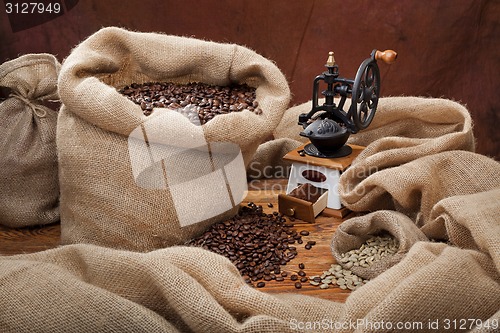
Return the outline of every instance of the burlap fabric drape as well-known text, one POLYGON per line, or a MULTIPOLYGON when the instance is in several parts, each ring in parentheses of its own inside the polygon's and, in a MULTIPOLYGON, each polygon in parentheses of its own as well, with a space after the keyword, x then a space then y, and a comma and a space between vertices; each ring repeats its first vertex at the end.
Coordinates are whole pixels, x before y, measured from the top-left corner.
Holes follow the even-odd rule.
MULTIPOLYGON (((496 161, 465 150, 439 151, 429 137, 418 139, 430 149, 405 160, 402 165, 383 168, 360 180, 349 173, 343 175, 342 184, 368 182, 382 172, 388 185, 394 179, 410 178, 401 182, 397 192, 379 183, 365 194, 390 192, 384 195, 384 209, 358 218, 368 228, 378 224, 390 231, 383 223, 388 222, 406 238, 403 226, 411 224, 426 237, 446 238, 450 244, 412 239, 400 261, 351 294, 344 304, 293 294, 270 295, 248 287, 239 276, 236 268, 225 258, 200 249, 184 247, 173 247, 146 253, 128 252, 88 245, 70 245, 40 253, 0 258, 0 331, 5 332, 57 332, 80 331, 107 332, 293 332, 301 331, 320 332, 498 332, 500 315, 500 188, 498 183, 500 167, 496 161), (436 200, 402 200, 408 192, 431 196, 436 200), (430 190, 425 183, 431 181, 433 175, 438 179, 430 190)), ((446 105, 448 111, 463 108, 449 101, 404 98, 381 101, 380 118, 410 102, 433 106, 400 113, 401 119, 415 119, 417 112, 430 113, 440 105, 446 105)), ((462 144, 441 145, 441 150, 471 148, 471 134, 466 125, 470 118, 461 111, 462 120, 440 132, 433 131, 434 138, 463 136, 462 144)), ((398 149, 396 136, 406 143, 404 131, 397 134, 379 123, 380 139, 395 143, 392 148, 375 150, 380 154, 398 149)), ((360 198, 351 204, 363 203, 363 210, 377 209, 380 199, 376 195, 371 205, 360 198)), ((433 117, 422 115, 417 122, 432 127, 433 117)), ((437 123, 441 126, 451 117, 442 117, 437 123)), ((358 160, 352 167, 363 165, 363 160, 358 160)), ((411 132, 418 126, 410 121, 411 132)), ((412 149, 415 144, 399 144, 412 149)), ((401 120, 399 127, 401 132, 405 122, 401 120)), ((372 143, 379 148, 378 138, 372 143)), ((374 150, 368 146, 367 153, 374 150)))
POLYGON ((49 101, 55 101, 59 99, 57 91, 57 79, 60 68, 59 61, 51 54, 28 54, 6 62, 0 65, 0 87, 8 94, 7 99, 0 103, 0 224, 12 227, 21 227, 53 223, 59 220, 59 192, 56 144, 55 140, 56 134, 57 112, 44 105, 49 101))
POLYGON ((58 142, 60 168, 62 239, 63 244, 84 242, 131 250, 144 251, 183 243, 207 228, 212 223, 234 216, 246 188, 245 168, 260 143, 267 138, 278 124, 289 102, 290 94, 285 77, 273 63, 245 47, 153 33, 138 33, 116 28, 104 28, 88 38, 75 48, 63 64, 58 83, 63 104, 58 125, 58 142), (144 116, 140 107, 117 92, 117 88, 132 84, 152 81, 166 81, 178 83, 201 82, 213 85, 246 84, 256 88, 257 100, 264 113, 258 115, 247 110, 218 116, 202 126, 195 125, 178 112, 156 109, 150 117, 144 116))

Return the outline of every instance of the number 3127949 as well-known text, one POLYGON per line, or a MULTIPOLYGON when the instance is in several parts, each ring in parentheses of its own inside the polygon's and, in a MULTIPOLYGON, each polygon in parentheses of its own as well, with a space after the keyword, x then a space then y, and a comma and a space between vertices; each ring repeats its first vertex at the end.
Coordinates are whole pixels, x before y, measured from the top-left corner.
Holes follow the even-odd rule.
POLYGON ((57 2, 45 4, 43 3, 33 2, 13 3, 7 2, 5 4, 6 14, 34 14, 53 13, 57 14, 61 12, 61 4, 57 2))

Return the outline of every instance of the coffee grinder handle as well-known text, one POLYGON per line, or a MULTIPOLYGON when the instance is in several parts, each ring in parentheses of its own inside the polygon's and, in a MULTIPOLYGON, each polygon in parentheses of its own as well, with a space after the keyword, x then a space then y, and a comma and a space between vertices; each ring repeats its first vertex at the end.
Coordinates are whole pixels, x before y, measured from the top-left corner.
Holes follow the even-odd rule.
POLYGON ((381 60, 388 64, 391 64, 395 62, 397 58, 397 54, 396 52, 392 50, 388 50, 382 51, 377 50, 375 54, 375 59, 377 60, 381 60))

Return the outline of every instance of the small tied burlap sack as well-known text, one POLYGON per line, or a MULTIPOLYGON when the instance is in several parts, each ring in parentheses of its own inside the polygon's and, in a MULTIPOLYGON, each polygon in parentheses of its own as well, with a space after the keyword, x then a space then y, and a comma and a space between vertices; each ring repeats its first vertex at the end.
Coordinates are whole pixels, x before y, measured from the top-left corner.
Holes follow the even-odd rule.
POLYGON ((11 227, 20 227, 49 224, 59 220, 58 200, 59 196, 57 158, 55 137, 56 133, 57 112, 45 105, 59 100, 57 89, 57 78, 60 67, 58 60, 51 54, 28 54, 4 63, 0 65, 0 88, 7 98, 0 103, 0 224, 11 227))
POLYGON ((153 33, 138 33, 116 28, 104 28, 81 43, 63 63, 59 80, 60 93, 63 104, 58 126, 58 142, 60 166, 62 243, 85 242, 125 249, 143 251, 182 243, 200 233, 213 223, 230 217, 235 214, 246 190, 246 167, 260 143, 272 134, 289 102, 290 94, 285 77, 273 63, 245 47, 153 33), (260 116, 247 110, 217 116, 202 126, 193 123, 177 111, 155 109, 151 116, 144 116, 140 107, 116 91, 130 83, 171 82, 180 84, 198 82, 214 85, 246 84, 256 89, 256 99, 263 112, 260 116))

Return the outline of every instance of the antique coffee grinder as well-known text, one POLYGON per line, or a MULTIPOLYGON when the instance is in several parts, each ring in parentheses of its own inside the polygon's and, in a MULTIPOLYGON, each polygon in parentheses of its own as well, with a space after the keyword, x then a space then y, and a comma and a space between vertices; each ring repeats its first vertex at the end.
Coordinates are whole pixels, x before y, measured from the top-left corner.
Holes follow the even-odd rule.
MULTIPOLYGON (((346 144, 350 134, 354 134, 368 127, 375 116, 380 93, 380 75, 377 60, 381 60, 389 64, 395 61, 397 54, 391 50, 381 51, 373 50, 370 56, 361 63, 354 80, 340 77, 338 67, 334 59, 334 53, 330 52, 326 64, 327 70, 314 79, 311 112, 299 115, 298 124, 302 126, 303 130, 300 135, 308 138, 310 142, 285 155, 284 159, 292 162, 291 170, 286 193, 289 194, 300 185, 308 183, 318 188, 328 191, 326 203, 326 207, 336 211, 342 208, 338 192, 338 181, 341 174, 361 152, 364 147, 346 144), (324 98, 324 103, 319 105, 318 91, 320 83, 326 84, 326 90, 322 91, 324 98), (346 106, 346 101, 350 97, 350 105, 346 106), (340 98, 337 105, 334 98, 340 98)), ((286 195, 279 199, 281 213, 289 215, 294 215, 302 209, 295 204, 290 204, 286 195)), ((342 213, 329 212, 333 215, 342 217, 342 213)))

